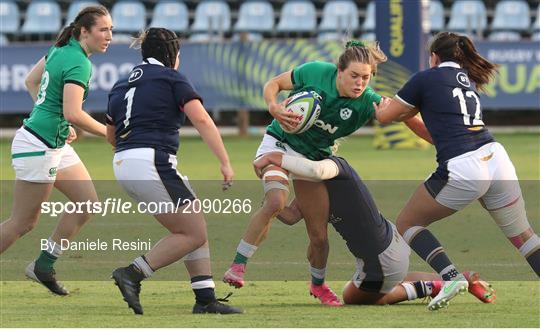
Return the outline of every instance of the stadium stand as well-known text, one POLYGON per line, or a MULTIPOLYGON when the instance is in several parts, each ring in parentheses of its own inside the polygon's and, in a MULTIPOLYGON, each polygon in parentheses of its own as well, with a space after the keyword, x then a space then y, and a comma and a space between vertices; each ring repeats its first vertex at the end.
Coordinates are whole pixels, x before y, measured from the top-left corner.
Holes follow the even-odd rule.
POLYGON ((495 8, 495 12, 493 22, 491 28, 494 31, 511 31, 524 32, 528 30, 531 23, 529 7, 526 1, 520 0, 506 0, 498 3, 495 8))
POLYGON ((313 3, 307 0, 292 0, 285 3, 281 10, 280 19, 277 28, 277 32, 296 33, 308 33, 316 31, 317 21, 316 9, 313 3))
POLYGON ((55 0, 37 0, 29 4, 26 13, 26 19, 21 29, 22 34, 56 34, 60 30, 62 17, 60 6, 55 0))
MULTIPOLYGON (((54 39, 61 27, 70 23, 79 9, 91 3, 101 3, 111 10, 115 28, 114 42, 125 40, 147 26, 165 26, 192 40, 222 40, 226 37, 235 40, 258 40, 265 38, 298 37, 316 37, 320 40, 342 39, 350 35, 372 40, 375 27, 375 1, 370 0, 213 0, 1 0, 0 5, 0 32, 12 42, 54 39)), ((540 28, 539 0, 430 0, 429 16, 432 34, 445 29, 468 34, 476 39, 502 40, 507 41, 532 39, 537 41, 540 28)))
POLYGON ((115 3, 112 8, 111 15, 114 23, 114 27, 115 31, 124 32, 138 32, 146 27, 146 10, 143 4, 136 0, 124 0, 115 3))
POLYGON ((152 27, 162 27, 177 32, 185 33, 188 29, 189 25, 189 13, 186 4, 180 1, 174 0, 163 0, 158 2, 153 11, 152 20, 149 26, 152 27))
POLYGON ((362 26, 362 30, 366 33, 373 32, 375 29, 375 3, 376 2, 372 1, 367 5, 366 9, 366 13, 364 18, 364 22, 362 26))
POLYGON ((8 39, 4 34, 0 34, 0 46, 5 46, 9 44, 9 40, 8 39))
POLYGON ((69 7, 64 25, 68 25, 75 20, 76 17, 79 12, 79 11, 88 6, 99 4, 98 2, 94 1, 81 0, 79 1, 75 1, 71 3, 69 7))
POLYGON ((454 2, 451 8, 451 13, 450 20, 447 27, 449 31, 472 34, 473 31, 480 35, 487 27, 487 17, 486 8, 483 2, 479 0, 459 0, 454 2))
POLYGON ((20 22, 20 14, 19 9, 13 1, 9 0, 5 0, 0 3, 0 31, 2 34, 9 33, 15 33, 18 31, 20 22))
POLYGON ((245 39, 250 41, 261 40, 263 37, 262 33, 271 33, 274 28, 274 11, 272 5, 267 1, 256 0, 242 3, 239 8, 238 19, 233 29, 237 33, 233 36, 233 40, 240 40, 241 32, 245 39))
POLYGON ((488 36, 488 40, 493 41, 518 41, 521 39, 521 35, 517 32, 511 31, 496 31, 492 33, 488 36))
POLYGON ((359 26, 358 9, 356 5, 353 1, 345 0, 339 0, 337 1, 331 1, 325 4, 322 15, 322 19, 319 28, 319 32, 328 32, 353 31, 357 30, 359 26))
POLYGON ((222 39, 224 34, 230 30, 231 24, 231 18, 230 9, 227 2, 218 0, 206 0, 208 1, 203 1, 196 7, 194 22, 191 29, 195 34, 190 37, 190 40, 195 41, 208 41, 218 39, 222 39))
POLYGON ((433 33, 438 32, 444 30, 445 22, 444 9, 443 5, 440 1, 436 0, 431 0, 430 3, 429 11, 430 27, 430 31, 433 33))

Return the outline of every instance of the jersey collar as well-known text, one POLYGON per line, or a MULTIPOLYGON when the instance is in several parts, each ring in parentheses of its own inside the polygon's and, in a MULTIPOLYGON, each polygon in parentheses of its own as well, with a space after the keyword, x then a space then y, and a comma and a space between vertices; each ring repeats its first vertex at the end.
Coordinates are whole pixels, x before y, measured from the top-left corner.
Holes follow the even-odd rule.
POLYGON ((461 67, 458 63, 451 61, 446 61, 444 62, 439 64, 438 67, 446 67, 461 68, 461 67))
POLYGON ((88 55, 84 49, 82 47, 79 41, 73 37, 70 37, 69 42, 68 44, 80 50, 85 56, 86 57, 88 57, 88 55))
POLYGON ((150 58, 146 58, 143 60, 143 64, 152 64, 157 65, 164 66, 164 64, 152 57, 148 57, 150 58))

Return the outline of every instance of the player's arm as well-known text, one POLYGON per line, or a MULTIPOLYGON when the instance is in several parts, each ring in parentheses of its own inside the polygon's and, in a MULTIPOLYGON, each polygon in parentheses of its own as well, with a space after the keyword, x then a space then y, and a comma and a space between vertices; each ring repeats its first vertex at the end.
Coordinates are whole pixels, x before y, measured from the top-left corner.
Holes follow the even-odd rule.
POLYGON ((296 199, 293 199, 290 204, 283 209, 276 217, 279 220, 283 223, 291 226, 297 223, 304 218, 303 217, 303 216, 297 204, 297 203, 296 199))
POLYGON ((285 111, 285 106, 288 101, 288 99, 278 104, 277 97, 280 91, 285 90, 293 90, 293 82, 291 76, 293 70, 289 70, 269 80, 265 85, 263 89, 263 96, 271 115, 283 126, 291 130, 298 124, 299 116, 285 111))
POLYGON ((375 115, 377 120, 382 124, 387 124, 391 123, 395 121, 404 121, 413 117, 417 114, 419 110, 416 107, 404 104, 399 99, 395 98, 393 99, 383 98, 379 104, 373 103, 375 110, 375 115))
POLYGON ((336 163, 329 159, 318 161, 313 161, 304 158, 286 155, 282 153, 275 152, 273 153, 269 153, 257 159, 253 163, 257 174, 260 178, 262 175, 262 170, 269 165, 275 165, 287 170, 292 173, 304 179, 309 179, 317 181, 326 180, 336 177, 339 173, 339 169, 336 163))
POLYGON ((408 128, 412 131, 418 136, 431 144, 434 144, 432 138, 423 121, 421 117, 417 116, 415 116, 411 118, 404 121, 408 128))
POLYGON ((220 134, 215 124, 203 106, 199 99, 192 99, 184 105, 183 110, 194 126, 200 134, 205 143, 206 143, 218 159, 221 165, 220 167, 224 178, 224 188, 231 184, 234 176, 233 170, 231 166, 228 154, 224 145, 220 134))
POLYGON ((115 126, 110 124, 107 124, 106 127, 106 138, 109 143, 114 147, 116 146, 115 130, 115 126))
POLYGON ((31 70, 26 78, 25 83, 25 87, 26 85, 28 91, 34 102, 36 102, 38 94, 42 76, 44 71, 45 65, 45 57, 42 57, 34 66, 31 70))
POLYGON ((94 119, 82 109, 83 98, 84 94, 84 88, 74 83, 67 83, 64 85, 63 96, 63 111, 64 117, 67 121, 83 130, 96 135, 104 137, 106 136, 106 130, 104 125, 94 119))

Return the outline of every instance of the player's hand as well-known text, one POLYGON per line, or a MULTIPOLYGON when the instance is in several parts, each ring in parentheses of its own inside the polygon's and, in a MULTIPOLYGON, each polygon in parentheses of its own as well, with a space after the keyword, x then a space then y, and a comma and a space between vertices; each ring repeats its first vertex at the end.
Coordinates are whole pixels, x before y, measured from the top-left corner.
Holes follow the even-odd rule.
POLYGON ((392 99, 387 97, 382 96, 381 101, 377 105, 374 101, 373 105, 375 109, 376 112, 380 111, 385 108, 389 105, 392 99))
POLYGON ((288 225, 293 225, 297 223, 304 218, 298 206, 297 201, 296 199, 293 199, 293 201, 279 213, 276 217, 282 222, 288 225))
POLYGON ((222 185, 222 190, 225 191, 231 187, 233 182, 234 174, 234 172, 230 163, 226 163, 228 164, 221 164, 220 169, 224 179, 222 185))
POLYGON ((65 142, 69 144, 77 138, 77 134, 75 129, 71 126, 69 126, 69 134, 65 142))
POLYGON ((282 158, 282 153, 277 152, 273 152, 264 155, 254 160, 253 163, 254 170, 256 174, 259 178, 262 178, 263 172, 263 171, 267 166, 272 165, 281 166, 282 158))
POLYGON ((285 108, 286 104, 290 101, 289 97, 282 102, 273 104, 269 106, 269 111, 272 116, 280 123, 280 125, 288 130, 293 130, 297 126, 300 121, 301 116, 286 111, 285 108))

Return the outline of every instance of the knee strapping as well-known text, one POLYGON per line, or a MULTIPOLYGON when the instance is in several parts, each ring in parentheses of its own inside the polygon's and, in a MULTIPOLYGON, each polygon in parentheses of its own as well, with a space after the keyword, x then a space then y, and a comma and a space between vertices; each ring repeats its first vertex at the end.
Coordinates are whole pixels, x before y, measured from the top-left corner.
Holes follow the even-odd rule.
POLYGON ((264 191, 266 194, 269 190, 273 189, 277 189, 284 190, 288 192, 289 192, 288 181, 288 176, 283 172, 276 170, 271 170, 264 173, 262 178, 263 180, 263 185, 264 191), (270 177, 279 177, 283 179, 288 184, 285 184, 279 181, 265 181, 270 177))
POLYGON ((203 259, 209 259, 210 257, 210 252, 208 247, 201 247, 189 253, 185 256, 184 261, 189 261, 203 259))
POLYGON ((527 219, 524 203, 523 199, 520 197, 517 202, 509 206, 493 211, 489 211, 490 214, 495 221, 506 237, 511 238, 519 235, 531 227, 527 219))

